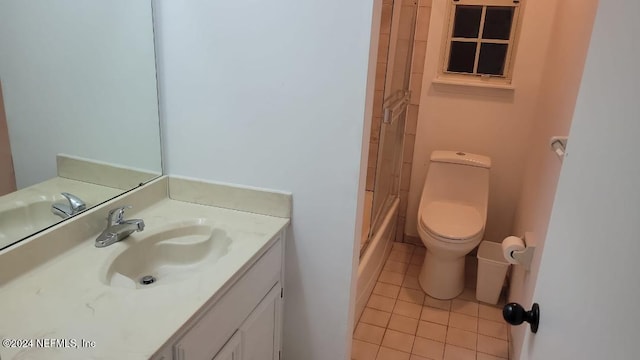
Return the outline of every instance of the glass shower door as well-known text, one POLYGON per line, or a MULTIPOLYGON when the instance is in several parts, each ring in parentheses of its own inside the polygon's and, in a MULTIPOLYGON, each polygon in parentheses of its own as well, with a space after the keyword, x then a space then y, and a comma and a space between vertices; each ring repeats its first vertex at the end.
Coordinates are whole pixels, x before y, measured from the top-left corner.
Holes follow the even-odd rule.
POLYGON ((394 0, 393 12, 385 81, 383 108, 384 119, 381 125, 379 137, 379 145, 375 173, 372 208, 371 213, 371 224, 368 236, 375 234, 390 207, 399 195, 400 179, 405 123, 409 93, 409 84, 414 33, 417 10, 417 1, 394 0))

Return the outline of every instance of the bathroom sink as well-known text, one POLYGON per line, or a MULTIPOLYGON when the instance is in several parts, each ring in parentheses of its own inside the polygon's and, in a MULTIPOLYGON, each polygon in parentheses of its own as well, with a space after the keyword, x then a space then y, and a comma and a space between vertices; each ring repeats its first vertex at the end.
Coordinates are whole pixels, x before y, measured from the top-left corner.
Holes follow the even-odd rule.
POLYGON ((31 234, 34 232, 57 223, 63 219, 51 213, 51 205, 54 200, 44 199, 31 202, 23 201, 16 201, 10 204, 5 204, 0 211, 0 244, 4 244, 3 240, 10 240, 15 241, 31 234))
MULTIPOLYGON (((196 220, 167 225, 155 231, 145 231, 131 236, 121 242, 129 246, 108 262, 102 279, 107 285, 133 289, 141 289, 176 282, 190 277, 202 267, 214 264, 229 251, 231 240, 225 232, 209 224, 203 219, 196 220)), ((102 248, 95 251, 104 251, 102 248)))

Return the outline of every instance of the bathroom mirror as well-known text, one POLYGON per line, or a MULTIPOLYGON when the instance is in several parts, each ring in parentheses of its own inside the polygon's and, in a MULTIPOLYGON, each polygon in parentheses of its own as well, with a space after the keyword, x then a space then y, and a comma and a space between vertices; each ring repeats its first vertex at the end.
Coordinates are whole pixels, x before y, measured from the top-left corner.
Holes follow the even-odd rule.
POLYGON ((39 231, 159 176, 162 171, 151 0, 80 0, 0 0, 0 250, 39 231))

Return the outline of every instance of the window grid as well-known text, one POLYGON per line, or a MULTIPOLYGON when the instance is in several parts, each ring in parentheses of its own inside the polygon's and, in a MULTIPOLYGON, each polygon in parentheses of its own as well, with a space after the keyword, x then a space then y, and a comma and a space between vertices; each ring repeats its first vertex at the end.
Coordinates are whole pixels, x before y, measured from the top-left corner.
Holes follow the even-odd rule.
POLYGON ((486 1, 482 4, 479 4, 483 1, 457 1, 452 5, 449 25, 449 29, 447 35, 447 44, 443 66, 443 73, 468 76, 506 78, 510 77, 511 65, 511 55, 515 41, 514 39, 518 25, 519 6, 519 2, 511 1, 499 1, 486 1), (511 7, 514 9, 510 34, 508 40, 498 39, 482 39, 483 35, 487 8, 492 6, 511 7), (464 5, 474 5, 482 7, 481 17, 479 25, 478 38, 471 38, 453 37, 453 32, 455 24, 456 7, 464 5), (507 49, 503 71, 503 75, 485 74, 477 73, 482 43, 499 44, 507 44, 507 49), (453 41, 460 42, 467 42, 476 43, 476 49, 474 62, 473 73, 448 71, 452 43, 453 41))
POLYGON ((487 6, 483 6, 482 9, 480 22, 479 26, 478 37, 476 45, 476 50, 473 70, 473 74, 477 74, 477 70, 479 61, 481 42, 483 35, 485 24, 487 6))

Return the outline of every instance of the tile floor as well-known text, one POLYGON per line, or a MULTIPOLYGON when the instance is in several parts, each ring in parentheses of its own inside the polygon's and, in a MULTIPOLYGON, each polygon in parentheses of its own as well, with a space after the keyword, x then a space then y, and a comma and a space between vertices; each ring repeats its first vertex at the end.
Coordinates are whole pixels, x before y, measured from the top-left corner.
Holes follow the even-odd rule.
POLYGON ((507 325, 502 318, 501 309, 502 304, 495 306, 477 302, 474 289, 466 289, 458 298, 451 300, 440 300, 429 297, 420 288, 417 278, 425 253, 425 248, 401 243, 394 243, 393 249, 388 258, 371 296, 354 332, 351 359, 356 360, 489 360, 508 359, 508 338, 507 325))

